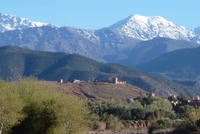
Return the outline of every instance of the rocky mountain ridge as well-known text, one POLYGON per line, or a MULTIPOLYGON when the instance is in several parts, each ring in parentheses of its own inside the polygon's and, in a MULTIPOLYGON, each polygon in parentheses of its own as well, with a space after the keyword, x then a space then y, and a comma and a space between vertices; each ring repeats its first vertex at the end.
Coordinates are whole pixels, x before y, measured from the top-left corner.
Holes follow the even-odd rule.
POLYGON ((191 48, 200 46, 199 44, 189 43, 188 42, 186 46, 181 40, 196 42, 200 39, 199 33, 200 33, 199 27, 193 30, 190 30, 182 26, 179 26, 173 23, 168 21, 163 18, 158 16, 152 17, 147 17, 138 15, 134 15, 127 18, 117 23, 112 26, 96 30, 78 29, 71 27, 60 27, 53 25, 42 23, 33 22, 28 19, 23 18, 19 18, 11 15, 0 14, 0 46, 11 45, 18 46, 35 50, 51 51, 56 52, 76 53, 99 61, 104 62, 120 63, 121 64, 125 63, 129 65, 145 62, 140 55, 146 55, 145 53, 149 54, 153 52, 151 48, 156 48, 156 51, 161 52, 149 59, 154 58, 166 52, 184 48, 191 48), (154 41, 154 37, 159 38, 161 36, 167 36, 161 38, 176 38, 177 42, 171 41, 170 40, 170 44, 162 41, 158 43, 154 41), (137 57, 137 61, 131 59, 132 56, 137 57), (137 51, 142 49, 140 48, 144 48, 145 52, 137 51), (158 48, 166 48, 165 50, 161 50, 158 48), (143 44, 150 44, 148 46, 143 44))
POLYGON ((44 23, 42 22, 38 22, 32 21, 27 18, 23 18, 17 17, 13 15, 4 14, 0 13, 0 32, 3 32, 12 30, 23 29, 33 27, 39 27, 49 25, 53 25, 51 24, 44 23))
POLYGON ((192 42, 200 43, 199 36, 200 36, 198 32, 196 32, 196 30, 186 28, 186 27, 178 25, 173 22, 167 20, 160 16, 152 16, 152 17, 137 15, 132 15, 128 17, 124 19, 123 19, 109 27, 112 29, 118 32, 119 34, 138 39, 143 40, 147 40, 152 39, 156 37, 163 37, 181 40, 194 41, 192 42))
POLYGON ((22 30, 16 30, 0 33, 0 46, 10 45, 19 46, 24 48, 28 48, 34 50, 39 50, 56 52, 77 53, 96 60, 104 62, 113 62, 117 59, 122 59, 127 56, 126 52, 133 48, 139 41, 130 37, 122 36, 108 28, 104 28, 96 31, 88 30, 77 29, 69 27, 60 27, 45 26, 41 27, 29 28, 22 30))

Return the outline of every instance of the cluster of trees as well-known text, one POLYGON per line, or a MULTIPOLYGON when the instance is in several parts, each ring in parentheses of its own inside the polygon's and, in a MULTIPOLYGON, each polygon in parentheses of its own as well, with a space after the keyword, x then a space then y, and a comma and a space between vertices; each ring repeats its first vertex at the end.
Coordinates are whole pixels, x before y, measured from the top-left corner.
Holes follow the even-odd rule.
MULTIPOLYGON (((179 133, 200 132, 200 109, 199 107, 187 106, 188 105, 179 107, 175 110, 173 109, 171 103, 170 103, 172 96, 167 99, 150 97, 138 97, 134 99, 134 102, 127 104, 123 103, 119 101, 111 100, 106 100, 95 102, 91 102, 90 100, 87 104, 91 112, 90 115, 93 119, 92 118, 93 127, 94 129, 98 129, 98 122, 102 121, 107 123, 106 124, 108 125, 107 129, 120 129, 122 124, 126 126, 127 123, 131 121, 147 121, 151 124, 149 128, 148 127, 149 133, 153 133, 154 131, 166 129, 170 129, 173 133, 179 133)), ((180 95, 176 97, 174 101, 181 101, 189 99, 185 95, 181 94, 180 95)))
POLYGON ((200 132, 200 108, 189 106, 182 106, 174 111, 170 102, 178 100, 179 101, 187 99, 187 97, 181 94, 177 98, 171 97, 164 99, 156 97, 136 97, 132 103, 124 103, 120 101, 112 100, 93 101, 85 100, 68 95, 61 91, 55 90, 55 88, 46 82, 38 81, 34 78, 26 78, 17 82, 7 83, 0 79, 0 134, 3 132, 15 134, 72 134, 82 132, 89 129, 99 129, 100 122, 105 122, 108 129, 121 129, 122 123, 125 127, 128 122, 141 120, 150 122, 149 133, 152 133, 156 130, 170 128, 174 129, 174 132, 181 133, 188 133, 192 131, 200 132))
POLYGON ((75 97, 70 96, 66 94, 61 91, 57 91, 50 85, 45 82, 40 82, 33 78, 28 78, 14 83, 6 83, 0 79, 0 125, 1 125, 0 129, 0 133, 4 132, 16 134, 47 134, 73 134, 85 130, 89 122, 88 117, 89 113, 89 109, 85 106, 85 102, 75 97))
POLYGON ((174 119, 175 118, 175 114, 172 110, 172 106, 170 102, 166 99, 157 98, 149 97, 137 97, 139 98, 135 98, 134 102, 130 103, 131 104, 126 104, 119 101, 113 100, 105 100, 96 102, 88 101, 88 103, 87 104, 90 110, 92 115, 91 117, 95 117, 96 121, 94 119, 93 122, 93 126, 97 128, 99 127, 94 123, 101 121, 108 123, 107 124, 109 129, 120 129, 120 125, 118 124, 125 124, 130 121, 133 120, 145 120, 152 121, 164 118, 174 119), (109 124, 114 124, 115 122, 115 125, 111 125, 109 124))

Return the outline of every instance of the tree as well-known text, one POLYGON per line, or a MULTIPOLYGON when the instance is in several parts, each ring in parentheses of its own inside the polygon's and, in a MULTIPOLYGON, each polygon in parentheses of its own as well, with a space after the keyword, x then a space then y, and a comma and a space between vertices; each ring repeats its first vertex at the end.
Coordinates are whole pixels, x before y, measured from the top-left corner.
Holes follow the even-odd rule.
POLYGON ((133 108, 135 109, 131 109, 131 116, 133 120, 143 120, 145 118, 146 114, 146 113, 145 109, 141 108, 133 108))
POLYGON ((0 81, 0 126, 0 134, 2 133, 3 126, 8 125, 13 126, 18 123, 19 123, 20 119, 24 118, 23 117, 22 111, 23 107, 23 104, 18 94, 14 88, 14 87, 5 83, 1 80, 0 81))
POLYGON ((72 134, 82 132, 82 131, 87 129, 87 127, 89 124, 89 116, 88 116, 90 112, 89 111, 86 107, 84 101, 80 99, 73 96, 71 96, 61 92, 61 93, 57 95, 59 96, 57 102, 55 106, 55 110, 57 121, 57 123, 56 127, 60 129, 53 129, 55 130, 53 131, 55 134, 60 133, 67 134, 72 134), (57 131, 59 130, 59 132, 57 131))
POLYGON ((169 96, 168 99, 170 102, 175 101, 177 101, 177 98, 174 96, 169 96))
POLYGON ((181 94, 178 95, 177 98, 178 101, 180 102, 190 99, 188 97, 181 93, 181 94))
POLYGON ((182 133, 188 133, 195 132, 200 133, 200 109, 199 107, 195 107, 187 105, 187 106, 182 107, 183 109, 183 119, 177 126, 176 124, 175 131, 175 132, 182 133))
POLYGON ((46 82, 42 81, 38 81, 34 78, 26 78, 16 83, 15 87, 16 87, 21 97, 25 104, 23 111, 26 116, 17 126, 13 127, 13 134, 44 134, 42 133, 55 134, 59 133, 66 134, 70 134, 77 133, 83 130, 87 124, 87 119, 89 111, 84 105, 83 101, 79 99, 69 95, 63 92, 56 91, 54 87, 46 82))
POLYGON ((171 111, 172 110, 172 106, 169 100, 161 98, 158 98, 154 100, 150 105, 147 105, 144 107, 150 111, 153 111, 161 109, 166 109, 164 110, 171 111))

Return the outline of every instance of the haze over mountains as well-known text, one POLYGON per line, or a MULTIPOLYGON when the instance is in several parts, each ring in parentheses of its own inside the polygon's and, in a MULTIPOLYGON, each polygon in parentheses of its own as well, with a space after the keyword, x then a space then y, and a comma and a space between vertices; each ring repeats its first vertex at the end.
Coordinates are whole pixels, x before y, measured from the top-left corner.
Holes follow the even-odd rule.
POLYGON ((126 81, 127 83, 138 87, 148 92, 154 92, 160 95, 165 96, 182 93, 186 94, 189 96, 195 96, 196 93, 200 93, 200 91, 194 88, 186 86, 164 79, 151 75, 142 72, 133 68, 116 64, 104 63, 98 62, 94 60, 75 54, 60 53, 50 52, 46 52, 30 50, 14 46, 5 46, 0 48, 0 75, 4 80, 9 81, 18 80, 22 78, 22 77, 26 77, 33 76, 43 80, 56 81, 61 78, 65 81, 71 81, 74 79, 78 79, 87 81, 102 80, 109 80, 110 78, 117 77, 122 81, 126 81))
MULTIPOLYGON (((135 14, 137 15, 132 15, 124 19, 123 19, 109 27, 111 29, 116 31, 121 35, 129 36, 130 37, 141 40, 147 40, 152 39, 156 37, 163 37, 181 40, 186 40, 195 42, 200 43, 199 40, 199 30, 200 28, 198 27, 194 29, 189 29, 183 26, 178 25, 173 22, 167 20, 160 16, 143 16, 139 15, 135 14)), ((2 32, 10 30, 23 29, 33 27, 39 27, 48 25, 52 25, 53 24, 49 24, 40 22, 35 22, 30 20, 26 18, 22 18, 16 17, 12 15, 2 14, 0 12, 0 31, 2 32)), ((107 27, 109 26, 104 26, 107 27)))
POLYGON ((166 53, 160 56, 149 62, 143 63, 140 64, 136 66, 139 69, 144 71, 149 72, 156 74, 158 74, 163 77, 178 80, 182 80, 189 81, 187 80, 199 81, 200 79, 200 59, 199 61, 200 53, 200 47, 197 48, 189 49, 190 48, 178 50, 172 52, 166 53))
POLYGON ((132 15, 116 23, 111 26, 96 30, 79 29, 71 27, 61 27, 51 24, 31 21, 28 19, 20 18, 10 15, 0 14, 0 47, 5 46, 12 45, 39 51, 34 51, 11 47, 2 47, 0 54, 1 61, 0 68, 0 76, 9 81, 16 80, 26 76, 35 76, 41 79, 50 80, 56 80, 60 78, 64 78, 67 80, 78 78, 86 80, 92 80, 96 78, 102 79, 106 79, 112 76, 116 76, 125 80, 129 83, 135 85, 148 92, 154 91, 162 95, 166 95, 184 93, 190 96, 200 92, 198 88, 200 84, 199 79, 199 72, 198 68, 200 64, 198 60, 199 55, 198 55, 200 44, 200 27, 193 29, 188 29, 182 26, 180 26, 159 16, 150 17, 137 15, 132 15), (115 63, 131 66, 135 65, 139 69, 175 80, 193 81, 193 85, 185 86, 180 84, 141 72, 132 68, 113 64, 100 63, 100 62, 115 63), (61 53, 39 52, 40 51, 65 52, 67 53, 61 53), (75 54, 79 54, 90 58, 92 59, 88 59, 75 54))
MULTIPOLYGON (((185 27, 179 25, 165 19, 163 17, 157 16, 150 17, 138 15, 132 15, 116 23, 111 26, 96 30, 78 29, 71 27, 61 27, 51 24, 44 23, 40 22, 35 22, 25 18, 16 17, 12 15, 0 14, 0 46, 4 46, 11 45, 18 46, 35 50, 58 52, 65 52, 69 54, 76 53, 93 59, 98 61, 112 63, 117 63, 130 66, 146 62, 149 62, 165 53, 186 48, 196 48, 200 46, 200 27, 193 29, 189 29, 185 27)), ((170 62, 165 64, 171 64, 170 62)))
POLYGON ((182 26, 180 26, 172 22, 168 21, 163 18, 159 16, 149 17, 137 15, 133 15, 114 24, 112 26, 96 30, 77 29, 70 27, 59 27, 55 25, 35 22, 28 19, 20 18, 10 15, 0 14, 0 26, 1 30, 0 37, 0 46, 11 45, 19 46, 25 48, 29 48, 34 50, 38 50, 58 52, 76 53, 99 61, 106 62, 111 62, 123 64, 128 65, 136 64, 144 62, 149 61, 163 53, 171 51, 178 49, 187 48, 192 48, 200 46, 199 41, 199 28, 194 30, 190 30, 182 26), (158 38, 160 37, 176 39, 175 43, 172 41, 159 41, 152 39, 157 37, 158 38), (151 44, 152 48, 146 47, 145 52, 140 53, 140 48, 144 48, 144 44, 151 44), (137 60, 128 60, 133 58, 131 57, 137 57, 137 60), (150 59, 144 58, 146 54, 150 59), (187 42, 189 43, 185 43, 185 41, 191 41, 194 43, 187 42), (154 54, 156 50, 158 53, 154 54), (160 48, 156 46, 160 46, 161 50, 160 48), (166 48, 165 50, 162 48, 166 48), (178 45, 183 44, 185 45, 178 45))

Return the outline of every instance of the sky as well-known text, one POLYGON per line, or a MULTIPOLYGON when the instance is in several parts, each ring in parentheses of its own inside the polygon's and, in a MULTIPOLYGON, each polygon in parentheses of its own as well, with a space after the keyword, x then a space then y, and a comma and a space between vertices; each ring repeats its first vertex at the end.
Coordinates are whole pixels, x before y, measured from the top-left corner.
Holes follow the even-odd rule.
POLYGON ((161 16, 168 20, 191 29, 195 28, 200 26, 200 0, 0 0, 0 13, 12 15, 19 17, 28 18, 33 21, 36 21, 50 23, 60 26, 68 26, 76 28, 85 29, 91 29, 96 30, 104 27, 108 27, 120 20, 126 18, 131 15, 137 14, 145 16, 161 16))

